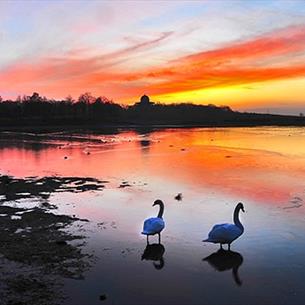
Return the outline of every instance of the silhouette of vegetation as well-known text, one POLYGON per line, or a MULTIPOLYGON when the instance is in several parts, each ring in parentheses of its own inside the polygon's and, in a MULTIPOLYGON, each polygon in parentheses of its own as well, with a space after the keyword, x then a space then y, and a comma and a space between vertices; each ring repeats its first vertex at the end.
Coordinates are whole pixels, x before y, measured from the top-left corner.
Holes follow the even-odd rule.
POLYGON ((116 125, 130 126, 135 125, 175 125, 198 126, 245 126, 268 125, 305 125, 305 119, 303 115, 295 116, 248 113, 243 113, 234 111, 227 106, 203 105, 197 105, 189 103, 184 103, 167 105, 159 103, 150 102, 149 97, 144 95, 139 102, 131 106, 122 106, 103 96, 95 97, 88 92, 81 94, 76 101, 71 96, 67 96, 64 100, 55 100, 40 96, 36 91, 30 96, 18 96, 16 100, 5 100, 0 97, 0 127, 21 126, 55 126, 82 125, 86 126, 95 125, 99 126, 116 125))

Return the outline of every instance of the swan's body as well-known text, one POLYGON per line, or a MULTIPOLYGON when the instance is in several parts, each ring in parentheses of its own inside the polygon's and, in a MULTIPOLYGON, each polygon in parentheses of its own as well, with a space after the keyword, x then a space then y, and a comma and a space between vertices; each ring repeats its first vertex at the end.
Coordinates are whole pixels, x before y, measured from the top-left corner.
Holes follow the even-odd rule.
POLYGON ((154 218, 150 218, 146 220, 145 220, 143 228, 142 234, 147 235, 154 235, 161 232, 164 229, 165 225, 163 218, 155 217, 154 218))
POLYGON ((230 249, 230 244, 235 240, 242 235, 244 231, 244 227, 243 226, 239 220, 239 212, 241 209, 244 213, 244 208, 242 203, 238 203, 234 211, 234 217, 233 215, 234 223, 234 224, 225 223, 223 224, 219 224, 215 225, 209 233, 207 239, 203 240, 204 242, 219 243, 222 248, 223 243, 224 244, 228 244, 228 248, 230 249))
POLYGON ((153 205, 153 206, 158 205, 160 206, 159 212, 157 217, 153 217, 145 220, 144 222, 142 234, 146 235, 147 237, 147 243, 148 241, 148 236, 158 234, 159 236, 159 243, 160 241, 160 234, 163 229, 164 229, 165 225, 165 223, 163 219, 164 205, 162 201, 160 200, 156 200, 153 205))
POLYGON ((225 244, 229 244, 231 243, 240 236, 243 232, 243 230, 238 227, 234 224, 225 223, 223 224, 218 224, 213 227, 209 234, 209 236, 207 240, 204 241, 215 243, 225 244))

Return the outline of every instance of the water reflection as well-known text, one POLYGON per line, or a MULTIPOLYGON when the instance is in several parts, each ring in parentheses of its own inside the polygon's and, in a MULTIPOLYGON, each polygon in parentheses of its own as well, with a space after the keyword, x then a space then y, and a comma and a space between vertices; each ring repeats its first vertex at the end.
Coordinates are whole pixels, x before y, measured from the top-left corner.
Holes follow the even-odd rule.
POLYGON ((145 177, 182 184, 194 188, 208 187, 212 189, 235 197, 253 200, 263 204, 269 203, 278 206, 289 202, 293 191, 293 196, 302 197, 304 186, 303 178, 305 170, 305 145, 299 145, 305 137, 305 133, 301 129, 289 130, 291 137, 287 137, 288 130, 284 128, 279 129, 269 128, 252 129, 242 128, 210 129, 162 129, 141 128, 134 130, 120 130, 109 134, 104 132, 87 133, 80 131, 76 133, 29 134, 17 133, 0 133, 1 173, 9 173, 14 176, 43 176, 52 174, 66 176, 89 176, 103 179, 107 177, 145 177), (294 147, 292 159, 291 151, 287 147, 294 147), (266 132, 269 137, 266 142, 266 132))
POLYGON ((141 260, 148 260, 153 261, 153 266, 154 264, 155 269, 159 270, 163 268, 164 266, 165 265, 163 256, 165 252, 165 248, 161 243, 155 244, 147 244, 146 248, 145 248, 141 258, 141 260))
POLYGON ((140 141, 139 141, 141 148, 143 152, 148 150, 151 144, 150 135, 155 130, 149 127, 142 127, 137 130, 136 129, 136 133, 138 133, 140 137, 140 141))
POLYGON ((220 249, 216 252, 215 252, 203 259, 203 261, 207 261, 210 265, 218 271, 220 271, 220 272, 232 269, 232 275, 235 282, 238 286, 242 286, 242 282, 240 279, 238 272, 239 267, 242 265, 243 261, 243 257, 240 253, 229 250, 220 249))
POLYGON ((149 147, 151 143, 152 142, 148 139, 142 139, 141 138, 140 143, 142 149, 146 149, 149 148, 149 147))
MULTIPOLYGON (((49 203, 58 207, 56 214, 73 215, 91 221, 82 227, 75 223, 75 234, 88 236, 84 254, 92 250, 100 258, 94 268, 85 272, 86 278, 82 281, 64 281, 69 295, 65 304, 84 304, 97 305, 101 302, 97 296, 101 294, 100 282, 106 295, 115 293, 115 304, 146 304, 148 299, 150 304, 201 304, 204 295, 206 304, 224 304, 231 299, 236 304, 247 304, 250 296, 256 296, 252 303, 263 304, 301 304, 305 297, 301 280, 304 276, 304 240, 303 235, 305 205, 296 209, 305 199, 305 158, 292 158, 265 151, 273 151, 278 138, 291 149, 302 154, 297 142, 304 145, 305 156, 305 135, 284 138, 277 133, 263 143, 260 135, 251 135, 244 128, 228 132, 201 130, 175 130, 157 131, 149 135, 140 135, 134 132, 125 132, 115 136, 97 135, 100 139, 99 143, 87 142, 59 142, 61 149, 54 145, 39 151, 39 160, 32 151, 8 146, 0 146, 1 172, 9 171, 12 176, 41 176, 35 179, 41 191, 33 198, 31 189, 33 184, 24 182, 24 187, 16 189, 16 196, 29 196, 27 203, 36 202, 36 196, 48 196, 49 203), (242 266, 243 258, 239 253, 213 250, 204 256, 200 254, 202 232, 208 232, 211 225, 231 214, 231 207, 238 199, 247 202, 248 215, 244 215, 247 226, 247 235, 239 245, 241 252, 249 263, 242 266), (151 238, 151 245, 146 246, 146 242, 137 235, 143 220, 152 213, 147 207, 157 195, 168 203, 167 221, 169 225, 166 235, 161 237, 168 250, 165 258, 164 246, 158 243, 157 235, 151 238), (61 182, 52 195, 48 195, 55 180, 72 177, 86 178, 82 186, 75 180, 72 187, 78 192, 67 192, 66 187, 70 189, 70 183, 63 188, 61 182), (110 181, 101 192, 79 192, 79 187, 90 189, 95 183, 86 177, 110 181), (140 141, 146 137, 151 142, 144 155, 140 141), (209 282, 208 274, 197 268, 199 263, 205 271, 215 273, 209 282), (183 196, 183 204, 174 198, 180 191, 183 196), (51 182, 39 184, 48 176, 51 182), (215 251, 206 260, 209 264, 200 260, 215 251), (223 288, 221 294, 214 288, 219 286, 223 288), (119 187, 123 180, 129 187, 119 187), (205 292, 202 291, 202 282, 205 278, 205 292), (121 254, 124 245, 129 249, 121 254), (219 271, 230 270, 222 273, 215 272, 213 268, 219 271), (277 276, 272 272, 278 268, 277 276), (295 138, 295 143, 291 143, 291 138, 295 138), (242 291, 238 287, 243 282, 242 291), (130 280, 132 273, 137 275, 130 280), (154 283, 153 290, 149 283, 154 283), (97 225, 103 223, 105 228, 97 225)), ((24 234, 30 236, 27 228, 30 224, 20 227, 20 222, 25 222, 26 218, 13 220, 14 230, 6 231, 9 216, 1 216, 4 238, 8 231, 12 239, 28 241, 24 234)), ((54 242, 53 245, 63 256, 70 246, 54 242)), ((18 206, 18 198, 10 197, 12 204, 18 206)), ((30 215, 14 213, 15 217, 28 217, 30 215)), ((3 251, 8 248, 8 243, 2 243, 3 251)), ((11 187, 20 186, 13 181, 11 187)), ((32 219, 40 225, 37 217, 32 219)), ((4 198, 0 193, 0 202, 4 198)), ((52 233, 52 227, 46 231, 52 233)), ((72 245, 82 243, 75 241, 72 245)), ((12 192, 4 192, 11 196, 12 192)), ((9 249, 13 250, 15 243, 9 249)))
POLYGON ((22 140, 18 141, 18 140, 14 138, 13 140, 1 140, 0 145, 0 150, 8 149, 12 149, 16 148, 22 150, 27 150, 35 152, 38 151, 45 149, 48 149, 56 146, 54 144, 41 142, 35 141, 26 141, 22 140))

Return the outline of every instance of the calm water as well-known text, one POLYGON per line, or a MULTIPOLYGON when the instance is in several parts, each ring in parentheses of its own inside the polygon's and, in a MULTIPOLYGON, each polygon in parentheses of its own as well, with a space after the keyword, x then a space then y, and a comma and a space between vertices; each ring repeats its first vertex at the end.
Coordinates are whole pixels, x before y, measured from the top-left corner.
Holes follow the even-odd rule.
MULTIPOLYGON (((1 140, 0 145, 0 171, 18 177, 51 175, 95 177, 109 181, 103 192, 88 192, 79 194, 55 193, 50 202, 59 206, 57 213, 75 214, 90 221, 85 227, 88 238, 84 250, 95 255, 96 261, 85 274, 85 280, 66 280, 64 290, 68 297, 65 304, 81 305, 110 304, 303 304, 305 297, 304 283, 305 273, 305 207, 305 128, 262 128, 169 129, 147 132, 124 131, 114 134, 80 134, 70 140, 57 135, 38 141, 29 136, 24 140, 1 140), (201 243, 214 223, 231 222, 234 206, 241 200, 247 211, 240 216, 246 232, 233 245, 230 257, 218 254, 211 263, 203 259, 218 251, 218 245, 201 243), (140 234, 144 218, 157 215, 158 207, 152 207, 153 200, 160 198, 165 202, 165 216, 166 228, 162 235, 162 245, 151 248, 158 261, 141 260, 146 245, 146 238, 140 234), (173 197, 182 192, 183 200, 178 201, 173 197), (106 301, 99 300, 99 295, 107 294, 106 301), (123 182, 128 183, 128 187, 118 188, 123 182)), ((151 237, 151 244, 157 243, 157 237, 151 237)))

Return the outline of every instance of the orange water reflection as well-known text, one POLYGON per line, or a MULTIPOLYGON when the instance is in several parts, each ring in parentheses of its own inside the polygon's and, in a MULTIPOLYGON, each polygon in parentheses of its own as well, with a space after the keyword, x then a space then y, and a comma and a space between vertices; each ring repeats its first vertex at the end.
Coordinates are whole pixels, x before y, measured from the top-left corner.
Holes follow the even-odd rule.
POLYGON ((166 183, 175 183, 185 188, 207 189, 230 195, 242 199, 249 199, 264 203, 289 206, 292 199, 297 196, 303 199, 305 187, 305 133, 302 128, 279 128, 272 127, 268 128, 177 129, 171 129, 148 132, 125 131, 115 135, 90 135, 91 139, 104 140, 99 142, 60 141, 51 137, 42 141, 49 144, 45 146, 33 146, 34 140, 19 142, 13 140, 1 140, 0 155, 1 160, 0 171, 16 176, 41 176, 50 175, 73 176, 87 176, 110 180, 118 183, 122 180, 150 183, 156 181, 166 188, 166 183))

